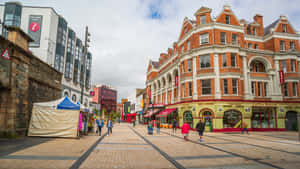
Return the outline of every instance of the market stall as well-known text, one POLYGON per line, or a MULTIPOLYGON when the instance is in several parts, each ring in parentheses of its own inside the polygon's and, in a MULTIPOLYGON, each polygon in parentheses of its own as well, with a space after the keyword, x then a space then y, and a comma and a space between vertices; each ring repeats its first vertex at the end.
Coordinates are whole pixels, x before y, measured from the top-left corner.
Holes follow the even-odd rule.
POLYGON ((80 112, 79 114, 80 106, 77 104, 72 102, 67 96, 58 100, 48 102, 36 103, 33 104, 33 107, 31 119, 29 126, 28 136, 52 137, 72 137, 74 138, 78 136, 78 129, 80 126, 79 122, 80 118, 80 112))
POLYGON ((161 125, 164 128, 171 128, 172 122, 173 119, 176 118, 177 115, 178 117, 177 108, 169 108, 171 109, 166 109, 161 112, 158 114, 156 116, 157 119, 160 119, 161 125))

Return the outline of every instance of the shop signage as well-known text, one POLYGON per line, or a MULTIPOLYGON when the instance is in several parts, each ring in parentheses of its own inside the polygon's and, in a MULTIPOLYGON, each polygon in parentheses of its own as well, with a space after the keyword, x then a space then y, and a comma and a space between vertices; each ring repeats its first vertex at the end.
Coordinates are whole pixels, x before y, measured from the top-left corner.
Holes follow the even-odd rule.
POLYGON ((9 53, 11 53, 11 49, 9 49, 5 46, 4 45, 0 45, 0 55, 1 53, 0 62, 0 88, 3 87, 10 87, 10 83, 11 67, 11 59, 9 53))
POLYGON ((90 96, 95 96, 95 91, 90 91, 90 96))
POLYGON ((282 70, 279 71, 279 76, 280 82, 281 84, 285 83, 284 75, 284 71, 282 70))
POLYGON ((178 76, 175 76, 175 86, 178 87, 178 76))
POLYGON ((39 47, 40 45, 41 33, 43 17, 42 15, 30 15, 29 18, 29 22, 28 33, 30 37, 35 41, 33 42, 31 42, 30 45, 32 47, 39 47))

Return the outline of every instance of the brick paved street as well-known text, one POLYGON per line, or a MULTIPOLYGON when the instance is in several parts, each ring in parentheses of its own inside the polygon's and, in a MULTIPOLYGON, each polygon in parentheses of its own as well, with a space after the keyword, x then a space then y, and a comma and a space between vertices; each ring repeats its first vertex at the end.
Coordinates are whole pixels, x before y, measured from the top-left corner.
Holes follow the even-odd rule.
MULTIPOLYGON (((1 139, 0 150, 8 152, 6 154, 2 152, 0 155, 0 168, 14 168, 18 169, 27 168, 78 168, 82 169, 105 168, 156 168, 191 168, 220 169, 234 168, 238 169, 243 168, 249 169, 256 168, 262 169, 275 168, 300 168, 300 142, 296 140, 298 136, 296 132, 252 132, 248 135, 246 134, 242 135, 238 133, 205 133, 204 142, 200 143, 196 132, 191 132, 189 136, 190 141, 187 142, 183 140, 179 130, 178 129, 176 134, 172 134, 170 129, 161 129, 161 134, 147 135, 146 126, 139 125, 134 128, 130 125, 126 124, 116 125, 113 130, 113 134, 102 138, 94 134, 78 139, 51 139, 45 140, 31 146, 20 148, 15 148, 14 152, 8 151, 4 147, 11 147, 1 139)), ((42 138, 29 138, 36 141, 42 138)))

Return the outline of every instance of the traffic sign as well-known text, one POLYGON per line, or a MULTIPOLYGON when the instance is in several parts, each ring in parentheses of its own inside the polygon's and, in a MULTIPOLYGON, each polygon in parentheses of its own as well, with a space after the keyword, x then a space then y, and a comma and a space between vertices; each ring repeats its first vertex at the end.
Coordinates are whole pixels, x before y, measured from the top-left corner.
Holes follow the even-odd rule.
POLYGON ((7 47, 2 54, 1 56, 5 59, 10 60, 10 57, 7 47))

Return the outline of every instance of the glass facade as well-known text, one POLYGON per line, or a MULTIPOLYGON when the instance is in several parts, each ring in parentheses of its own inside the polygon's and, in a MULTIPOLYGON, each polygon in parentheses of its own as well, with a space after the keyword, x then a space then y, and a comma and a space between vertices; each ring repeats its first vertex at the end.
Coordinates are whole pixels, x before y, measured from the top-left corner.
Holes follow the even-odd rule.
MULTIPOLYGON (((22 5, 16 2, 7 2, 9 3, 5 3, 4 18, 4 24, 8 26, 15 26, 20 27, 21 23, 22 7, 22 5)), ((7 33, 6 29, 3 29, 3 36, 6 37, 7 37, 7 33)))
POLYGON ((55 57, 54 68, 59 71, 62 72, 63 72, 64 66, 65 47, 66 43, 67 33, 67 22, 61 17, 60 16, 58 24, 57 37, 56 50, 55 57))
POLYGON ((76 35, 74 31, 70 29, 68 29, 68 33, 67 50, 66 61, 65 68, 65 72, 64 74, 65 78, 70 79, 72 78, 73 74, 73 65, 75 50, 75 45, 76 35))
POLYGON ((75 84, 79 83, 80 77, 80 66, 82 55, 83 54, 82 51, 82 41, 79 39, 77 39, 76 42, 75 57, 74 66, 73 81, 75 84))

